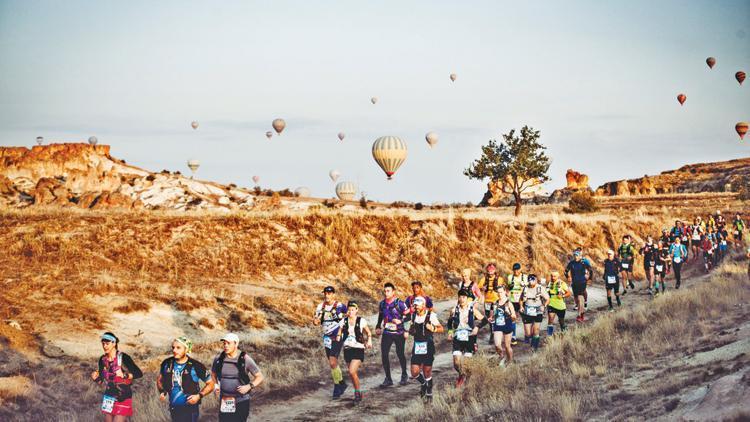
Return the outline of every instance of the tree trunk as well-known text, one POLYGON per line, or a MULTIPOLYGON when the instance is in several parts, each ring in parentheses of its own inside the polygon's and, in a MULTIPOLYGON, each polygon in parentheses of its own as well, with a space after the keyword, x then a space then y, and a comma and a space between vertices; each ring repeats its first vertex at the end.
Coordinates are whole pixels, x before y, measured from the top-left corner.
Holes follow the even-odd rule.
POLYGON ((519 192, 514 192, 513 195, 514 195, 515 203, 515 208, 514 215, 518 217, 521 213, 521 208, 522 204, 521 195, 519 192))

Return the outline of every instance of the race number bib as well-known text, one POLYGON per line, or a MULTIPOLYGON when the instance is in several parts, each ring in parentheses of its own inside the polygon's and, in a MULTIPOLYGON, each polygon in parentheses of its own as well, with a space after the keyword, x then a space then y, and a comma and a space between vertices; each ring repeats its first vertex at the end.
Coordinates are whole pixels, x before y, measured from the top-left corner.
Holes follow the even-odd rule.
POLYGON ((358 342, 357 341, 355 336, 350 335, 346 337, 344 344, 344 345, 351 348, 352 347, 356 347, 358 342))
POLYGON ((735 237, 738 237, 740 233, 739 231, 735 231, 734 234, 735 237))
POLYGON ((695 233, 692 238, 695 242, 696 241, 700 240, 700 235, 699 233, 695 233))
POLYGON ((328 336, 324 336, 323 339, 323 343, 325 348, 330 349, 332 348, 333 342, 332 338, 328 336))
POLYGON ((469 339, 469 331, 467 330, 458 330, 456 333, 456 339, 459 341, 468 341, 469 339))
POLYGON ((659 272, 663 271, 663 265, 656 265, 656 270, 659 272))
POLYGON ((220 412, 223 413, 235 413, 236 411, 236 399, 232 397, 224 397, 221 399, 220 412))
POLYGON ((113 412, 115 402, 115 398, 107 395, 104 395, 102 401, 101 408, 102 412, 110 414, 113 412))
POLYGON ((538 315, 538 307, 534 306, 526 306, 526 315, 528 316, 532 316, 534 317, 538 315))
POLYGON ((628 269, 629 267, 629 263, 624 263, 623 261, 622 266, 623 269, 628 269))
POLYGON ((505 314, 503 313, 496 313, 495 322, 494 321, 495 326, 503 326, 506 324, 505 319, 505 314))
POLYGON ((389 322, 390 323, 386 323, 385 326, 384 325, 386 331, 397 331, 398 327, 397 324, 389 322))
POLYGON ((722 246, 726 246, 727 245, 727 241, 726 240, 722 240, 721 243, 722 246))
POLYGON ((616 284, 617 281, 615 276, 607 276, 607 284, 613 285, 611 284, 616 284))
POLYGON ((682 262, 682 258, 680 257, 675 257, 674 260, 675 263, 679 263, 682 262))
POLYGON ((652 267, 656 266, 655 265, 655 261, 650 261, 650 262, 649 266, 652 267))
POLYGON ((428 352, 428 343, 426 342, 415 342, 414 345, 414 354, 417 355, 426 355, 428 352))

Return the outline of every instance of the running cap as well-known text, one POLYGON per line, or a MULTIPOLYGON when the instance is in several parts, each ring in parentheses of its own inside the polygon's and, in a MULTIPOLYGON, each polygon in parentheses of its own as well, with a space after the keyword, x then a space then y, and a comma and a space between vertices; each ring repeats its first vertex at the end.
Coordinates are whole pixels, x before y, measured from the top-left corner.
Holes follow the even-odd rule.
POLYGON ((521 268, 521 264, 519 263, 514 263, 512 267, 512 270, 520 270, 521 268))
POLYGON ((347 305, 348 308, 354 307, 359 308, 358 303, 356 301, 352 300, 350 300, 347 305))
POLYGON ((489 263, 486 268, 488 271, 492 269, 493 270, 497 269, 496 268, 495 264, 493 263, 489 263))
POLYGON ((582 252, 578 250, 577 250, 573 252, 574 256, 578 257, 582 256, 582 252))
POLYGON ((469 291, 465 289, 462 289, 458 291, 458 296, 461 296, 470 297, 470 293, 469 291))
POLYGON ((106 333, 105 333, 101 336, 101 340, 107 341, 111 342, 116 343, 118 342, 117 338, 112 334, 108 332, 106 333))
POLYGON ((333 286, 327 286, 323 289, 323 293, 335 293, 335 290, 333 286))
POLYGON ((535 274, 531 274, 527 276, 528 282, 537 281, 537 276, 535 274))
POLYGON ((614 255, 614 251, 611 249, 610 248, 607 252, 608 255, 614 255))
POLYGON ((181 336, 176 338, 173 340, 179 343, 186 347, 187 351, 188 354, 192 351, 193 343, 188 337, 184 336, 181 336))
POLYGON ((228 333, 222 337, 221 340, 223 341, 230 342, 234 342, 238 344, 240 340, 239 339, 238 335, 234 333, 228 333))
POLYGON ((413 302, 415 305, 418 304, 426 305, 426 300, 425 298, 421 296, 418 296, 414 298, 413 302))

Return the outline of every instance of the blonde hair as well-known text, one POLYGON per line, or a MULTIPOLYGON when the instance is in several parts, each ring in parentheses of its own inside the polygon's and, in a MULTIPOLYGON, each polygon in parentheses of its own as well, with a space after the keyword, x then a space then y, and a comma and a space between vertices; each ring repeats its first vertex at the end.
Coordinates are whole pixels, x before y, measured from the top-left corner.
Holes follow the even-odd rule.
POLYGON ((462 274, 467 277, 470 277, 472 274, 472 270, 469 268, 465 268, 462 270, 462 274))
POLYGON ((550 272, 550 277, 551 279, 554 275, 555 276, 559 277, 560 275, 559 271, 555 270, 554 270, 550 272))

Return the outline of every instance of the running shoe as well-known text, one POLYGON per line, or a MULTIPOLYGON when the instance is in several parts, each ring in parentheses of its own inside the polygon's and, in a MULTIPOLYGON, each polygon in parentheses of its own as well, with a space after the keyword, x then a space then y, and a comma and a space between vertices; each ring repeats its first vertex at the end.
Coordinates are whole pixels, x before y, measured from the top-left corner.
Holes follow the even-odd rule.
POLYGON ((581 316, 577 316, 576 319, 577 322, 583 322, 583 320, 581 316))
POLYGON ((517 345, 517 340, 516 338, 512 338, 511 343, 513 346, 517 345))
POLYGON ((424 398, 426 394, 427 390, 427 382, 425 382, 421 384, 420 391, 420 398, 424 398))
POLYGON ((400 386, 404 386, 408 384, 408 377, 406 373, 402 374, 401 379, 399 383, 400 386))
POLYGON ((584 307, 587 311, 588 308, 588 304, 586 300, 584 303, 584 307))
POLYGON ((499 367, 504 368, 506 367, 506 360, 507 359, 503 358, 500 360, 499 367))
POLYGON ((354 402, 358 402, 357 403, 362 401, 362 393, 360 392, 355 392, 354 395, 354 402))
POLYGON ((388 387, 393 386, 393 382, 391 378, 385 378, 385 380, 381 383, 380 387, 388 387))
POLYGON ((336 400, 340 398, 342 394, 341 388, 340 384, 335 384, 334 387, 332 397, 332 399, 336 400))

